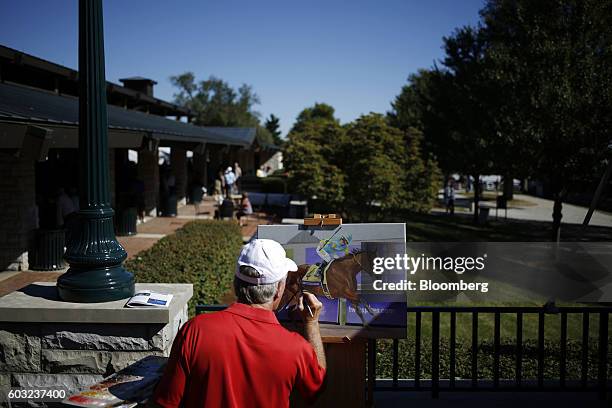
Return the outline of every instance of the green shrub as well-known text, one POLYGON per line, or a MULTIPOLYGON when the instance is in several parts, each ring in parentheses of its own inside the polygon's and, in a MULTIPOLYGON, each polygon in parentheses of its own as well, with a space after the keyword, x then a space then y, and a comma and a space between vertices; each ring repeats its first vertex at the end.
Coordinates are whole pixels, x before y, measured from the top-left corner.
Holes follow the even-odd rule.
POLYGON ((274 175, 260 179, 262 186, 262 192, 267 193, 287 193, 287 178, 284 176, 278 176, 274 175))
MULTIPOLYGON (((515 339, 500 339, 500 379, 514 379, 516 374, 516 346, 515 339)), ((399 378, 414 378, 415 346, 414 338, 399 340, 398 359, 399 367, 399 378)), ((471 359, 472 353, 471 342, 458 338, 456 344, 456 359, 455 372, 456 378, 471 378, 471 359)), ((538 355, 537 340, 527 340, 523 342, 522 367, 522 378, 529 380, 536 379, 538 367, 537 362, 538 355)), ((494 346, 492 341, 484 341, 480 340, 478 348, 478 379, 493 379, 494 346)), ((544 351, 544 379, 559 379, 560 361, 560 347, 559 342, 546 341, 544 351)), ((379 340, 377 344, 377 378, 392 378, 392 340, 379 340)), ((567 380, 579 380, 581 371, 581 359, 582 345, 580 341, 568 340, 567 345, 566 376, 567 380)), ((421 339, 420 362, 420 373, 422 379, 431 379, 431 340, 428 336, 421 339)), ((440 346, 440 378, 448 378, 450 370, 450 353, 449 340, 441 337, 440 346)), ((598 352, 597 339, 591 338, 589 342, 588 363, 588 377, 596 380, 599 357, 598 352)), ((608 346, 609 355, 608 362, 612 357, 612 341, 608 346)), ((612 367, 608 364, 608 378, 612 378, 612 367)))
POLYGON ((209 304, 220 303, 224 295, 228 294, 231 290, 236 262, 242 243, 242 237, 238 223, 231 221, 219 221, 206 220, 190 222, 174 234, 163 238, 152 247, 126 263, 126 268, 134 273, 137 282, 170 283, 193 283, 194 293, 189 305, 190 316, 195 315, 195 305, 205 303, 209 304))

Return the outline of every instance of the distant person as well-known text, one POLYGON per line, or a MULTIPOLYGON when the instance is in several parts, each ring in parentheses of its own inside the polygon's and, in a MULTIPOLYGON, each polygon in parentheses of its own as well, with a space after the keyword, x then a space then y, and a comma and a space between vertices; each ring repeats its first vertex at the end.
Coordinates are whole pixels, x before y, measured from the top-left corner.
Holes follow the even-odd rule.
POLYGON ((241 184, 242 170, 238 162, 235 162, 234 167, 235 179, 235 183, 236 191, 238 194, 241 190, 241 184))
POLYGON ((70 242, 73 236, 77 221, 77 210, 74 206, 74 204, 70 197, 66 193, 64 188, 58 188, 56 194, 56 223, 57 227, 66 231, 66 245, 70 242))
POLYGON ((76 188, 72 187, 71 187, 68 194, 73 204, 75 211, 79 211, 80 208, 79 197, 78 193, 76 188))
POLYGON ((215 180, 215 190, 214 194, 220 197, 224 196, 225 190, 225 178, 224 174, 222 170, 219 170, 219 171, 215 180))
POLYGON ((137 216, 140 223, 144 223, 145 219, 145 187, 144 183, 141 179, 137 178, 132 181, 132 191, 135 197, 136 202, 137 216))
POLYGON ((56 192, 56 225, 61 228, 66 226, 68 219, 75 215, 77 211, 72 200, 66 193, 64 188, 59 187, 56 192))
POLYGON ((203 197, 205 190, 206 190, 202 184, 200 175, 196 174, 192 179, 191 184, 191 189, 190 187, 191 193, 190 200, 194 207, 194 215, 198 215, 200 211, 200 207, 203 197))
POLYGON ((231 166, 229 166, 225 171, 224 175, 226 192, 226 196, 229 197, 233 194, 234 190, 234 186, 236 179, 235 173, 234 172, 231 166))
POLYGON ((444 190, 444 196, 446 208, 446 214, 450 213, 451 217, 454 214, 455 195, 454 180, 450 177, 444 190))
POLYGON ((242 196, 240 208, 237 213, 236 215, 239 221, 240 226, 243 226, 243 216, 253 214, 253 211, 251 203, 248 197, 248 193, 243 191, 242 196))
POLYGON ((266 177, 266 172, 265 174, 264 166, 262 165, 257 169, 256 174, 257 177, 262 178, 266 177))

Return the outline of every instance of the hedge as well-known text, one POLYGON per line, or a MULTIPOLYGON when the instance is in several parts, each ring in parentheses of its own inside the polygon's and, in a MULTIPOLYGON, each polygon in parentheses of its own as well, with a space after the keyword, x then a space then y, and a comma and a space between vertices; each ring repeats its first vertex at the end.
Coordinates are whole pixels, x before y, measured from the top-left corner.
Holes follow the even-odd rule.
POLYGON ((259 179, 261 183, 262 192, 267 193, 287 193, 287 177, 283 176, 272 175, 264 178, 259 179))
POLYGON ((170 283, 192 283, 194 291, 193 297, 189 305, 190 316, 195 315, 195 305, 204 303, 211 304, 222 302, 223 298, 231 291, 236 261, 242 245, 242 235, 238 224, 233 221, 223 221, 203 220, 188 223, 174 234, 164 237, 152 247, 126 263, 126 268, 134 273, 137 282, 170 283))
MULTIPOLYGON (((400 339, 398 351, 399 378, 414 378, 415 345, 414 338, 400 339)), ((515 379, 516 351, 515 339, 500 339, 500 379, 515 379)), ((471 359, 472 353, 471 342, 458 338, 456 342, 456 357, 455 374, 456 378, 471 378, 471 359)), ((376 374, 377 378, 392 378, 392 340, 378 340, 377 345, 377 355, 376 374)), ((582 342, 575 340, 568 340, 567 345, 566 376, 567 380, 579 380, 581 373, 582 342)), ((538 370, 537 359, 538 354, 537 341, 533 340, 523 341, 522 368, 522 379, 536 379, 538 370)), ((559 342, 546 341, 544 351, 544 378, 549 379, 559 378, 560 356, 560 347, 559 342)), ((493 366, 494 346, 492 341, 480 341, 478 347, 478 379, 493 378, 493 366)), ((422 379, 431 379, 431 339, 425 336, 421 339, 420 362, 420 373, 422 379)), ((440 338, 440 378, 448 378, 450 370, 450 350, 448 338, 440 338)), ((599 359, 597 342, 597 338, 589 338, 588 365, 588 377, 596 380, 599 359)), ((612 342, 608 343, 608 361, 612 361, 612 342)), ((612 378, 612 365, 608 364, 608 378, 612 378)))

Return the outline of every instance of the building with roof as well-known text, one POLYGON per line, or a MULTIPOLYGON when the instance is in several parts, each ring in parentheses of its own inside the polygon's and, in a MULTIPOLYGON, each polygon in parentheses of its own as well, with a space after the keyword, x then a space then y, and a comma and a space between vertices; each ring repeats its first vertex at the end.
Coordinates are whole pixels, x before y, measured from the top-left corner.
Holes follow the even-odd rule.
MULTIPOLYGON (((0 214, 0 270, 12 269, 23 270, 28 269, 28 251, 35 230, 52 223, 53 213, 47 208, 60 187, 67 192, 78 187, 78 145, 79 91, 77 71, 4 46, 0 46, 0 185, 0 196, 4 206, 0 214)), ((126 177, 132 171, 143 187, 144 207, 147 215, 156 216, 160 205, 160 181, 166 173, 171 174, 178 201, 186 201, 193 186, 205 186, 211 191, 215 176, 220 169, 238 162, 246 175, 252 173, 279 149, 274 146, 262 146, 256 139, 255 128, 207 127, 190 124, 193 114, 188 109, 154 97, 154 80, 141 77, 128 77, 120 80, 123 86, 107 82, 109 166, 110 174, 111 204, 114 208, 121 207, 122 193, 128 189, 126 177), (169 164, 160 165, 160 147, 169 152, 169 164)))

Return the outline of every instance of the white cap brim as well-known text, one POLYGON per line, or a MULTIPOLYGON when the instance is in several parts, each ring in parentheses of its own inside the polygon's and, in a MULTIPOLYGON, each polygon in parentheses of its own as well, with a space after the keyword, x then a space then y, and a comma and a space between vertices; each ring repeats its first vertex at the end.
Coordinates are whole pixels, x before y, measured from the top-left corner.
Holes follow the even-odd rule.
POLYGON ((288 258, 286 258, 286 268, 288 272, 294 272, 298 270, 298 266, 297 265, 292 259, 288 258))
POLYGON ((255 284, 255 285, 272 284, 278 282, 287 276, 287 272, 293 272, 298 270, 298 266, 294 261, 289 258, 285 258, 285 266, 284 271, 278 271, 272 277, 268 272, 267 274, 260 270, 258 266, 252 264, 241 262, 238 263, 239 266, 248 266, 253 268, 264 275, 266 275, 258 278, 256 277, 247 276, 241 273, 239 267, 234 274, 240 279, 248 283, 255 284))

